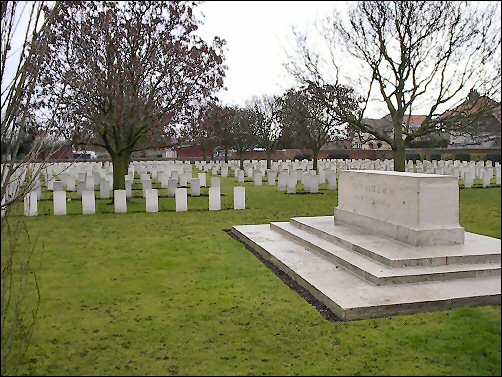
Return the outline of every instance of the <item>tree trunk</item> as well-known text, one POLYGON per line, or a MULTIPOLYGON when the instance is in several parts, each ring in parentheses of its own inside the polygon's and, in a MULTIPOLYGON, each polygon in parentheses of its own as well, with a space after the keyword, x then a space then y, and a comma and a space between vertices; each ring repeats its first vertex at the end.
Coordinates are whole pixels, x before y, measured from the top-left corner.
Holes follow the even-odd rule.
POLYGON ((272 150, 267 150, 267 169, 271 169, 271 164, 272 154, 272 150))
POLYGON ((125 190, 125 176, 128 172, 129 163, 130 155, 126 154, 121 154, 119 155, 115 154, 112 156, 113 170, 113 190, 125 190))
POLYGON ((228 150, 226 147, 224 150, 224 159, 225 163, 228 163, 228 150))
POLYGON ((240 169, 243 170, 243 160, 244 162, 243 158, 243 154, 245 153, 241 152, 240 153, 240 169))
POLYGON ((203 156, 203 160, 207 162, 207 151, 205 146, 202 146, 203 156))
POLYGON ((394 167, 394 171, 404 172, 405 170, 406 147, 403 142, 402 144, 397 146, 396 149, 393 149, 394 167))
POLYGON ((312 149, 313 153, 313 170, 315 170, 317 172, 318 163, 317 158, 318 160, 318 156, 319 150, 317 149, 312 149))

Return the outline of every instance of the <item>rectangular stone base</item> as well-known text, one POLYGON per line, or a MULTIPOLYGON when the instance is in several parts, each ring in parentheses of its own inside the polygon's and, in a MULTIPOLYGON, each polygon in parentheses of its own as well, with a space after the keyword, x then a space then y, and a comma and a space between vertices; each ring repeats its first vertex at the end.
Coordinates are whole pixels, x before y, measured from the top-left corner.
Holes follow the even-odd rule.
POLYGON ((355 213, 336 208, 334 212, 334 219, 335 223, 343 223, 359 227, 367 230, 373 233, 382 235, 416 246, 450 245, 463 244, 464 240, 464 227, 457 227, 434 229, 414 229, 394 224, 355 213))

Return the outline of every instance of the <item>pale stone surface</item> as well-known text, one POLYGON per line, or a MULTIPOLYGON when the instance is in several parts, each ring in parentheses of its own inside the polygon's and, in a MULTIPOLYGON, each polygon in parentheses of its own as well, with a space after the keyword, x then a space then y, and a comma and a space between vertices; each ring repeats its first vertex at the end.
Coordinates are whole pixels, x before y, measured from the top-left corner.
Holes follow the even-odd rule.
POLYGON ((337 187, 337 180, 336 171, 334 172, 329 172, 327 176, 328 182, 328 188, 331 189, 336 189, 337 187))
POLYGON ((211 180, 211 187, 218 187, 219 189, 220 185, 220 178, 216 177, 212 177, 211 180))
POLYGON ((245 175, 244 170, 238 170, 237 173, 237 180, 239 183, 243 183, 245 180, 245 175))
POLYGON ((192 178, 191 181, 190 188, 191 186, 191 195, 192 197, 196 197, 200 196, 201 189, 200 184, 200 180, 198 179, 192 178))
POLYGON ((126 199, 127 195, 127 191, 125 190, 114 190, 114 202, 115 212, 118 213, 127 213, 127 203, 126 199))
POLYGON ((176 212, 183 212, 188 210, 187 201, 187 188, 176 188, 175 192, 176 208, 176 212))
POLYGON ((221 210, 221 202, 220 191, 220 187, 216 186, 217 187, 210 187, 209 190, 209 210, 215 210, 213 211, 221 210))
POLYGON ((82 206, 83 214, 86 215, 91 214, 95 214, 95 198, 94 191, 91 191, 86 190, 82 191, 82 206))
POLYGON ((36 191, 32 191, 25 195, 24 200, 24 212, 25 216, 37 216, 38 212, 38 200, 37 193, 36 191))
POLYGON ((64 191, 54 191, 53 196, 53 201, 54 215, 66 215, 67 213, 66 198, 66 192, 64 191))
POLYGON ((58 191, 62 191, 64 190, 63 183, 62 181, 54 181, 53 184, 53 190, 54 192, 58 191))
MULTIPOLYGON (((470 265, 463 267, 458 265, 431 267, 423 267, 422 282, 404 283, 402 277, 395 284, 392 280, 396 277, 408 275, 412 281, 417 275, 417 268, 382 269, 381 265, 374 263, 374 273, 381 274, 380 279, 389 279, 388 284, 376 285, 354 272, 359 268, 349 269, 352 263, 359 263, 360 268, 368 268, 369 275, 371 265, 366 265, 368 258, 358 257, 350 242, 345 248, 335 243, 326 246, 326 241, 321 237, 315 237, 310 240, 318 245, 300 243, 279 231, 274 230, 269 224, 233 226, 233 231, 238 237, 264 257, 286 273, 323 303, 343 320, 351 320, 382 317, 400 314, 408 314, 436 310, 445 310, 456 307, 500 304, 501 285, 499 272, 500 266, 500 259, 491 266, 486 265, 477 267, 470 265), (446 274, 466 274, 466 278, 456 278, 444 280, 427 280, 431 274, 434 276, 446 274), (331 258, 327 258, 325 248, 331 248, 330 252, 331 258), (477 277, 469 277, 474 273, 477 277)), ((461 247, 461 244, 437 248, 442 249, 461 247)), ((301 237, 308 238, 300 231, 301 237)))
POLYGON ((158 212, 158 190, 156 189, 149 189, 145 191, 146 195, 146 212, 158 212))
POLYGON ((132 184, 133 180, 131 179, 126 179, 125 182, 125 186, 126 196, 128 197, 132 197, 132 184))
POLYGON ((101 179, 100 182, 100 198, 102 199, 106 199, 110 198, 111 185, 110 184, 106 179, 101 179))
POLYGON ((148 178, 141 181, 142 185, 143 198, 144 197, 146 197, 146 191, 150 189, 152 189, 152 184, 151 179, 148 178))
POLYGON ((289 175, 287 178, 287 194, 295 194, 296 192, 297 179, 296 176, 292 175, 289 175))
POLYGON ((177 189, 177 179, 172 178, 168 180, 168 196, 170 197, 174 197, 177 189))
POLYGON ((457 179, 451 176, 443 176, 414 173, 363 171, 341 171, 340 176, 338 194, 338 206, 335 210, 335 221, 346 223, 364 228, 371 232, 385 235, 416 246, 427 245, 443 245, 464 243, 464 230, 459 225, 459 192, 457 179))
POLYGON ((245 187, 240 186, 236 186, 235 188, 234 186, 234 209, 237 210, 241 210, 245 209, 245 200, 246 202, 245 195, 245 187))
POLYGON ((198 178, 200 181, 200 185, 201 187, 205 187, 207 186, 206 181, 206 173, 198 173, 198 178))
POLYGON ((262 185, 262 176, 261 172, 256 172, 254 173, 253 174, 254 184, 257 185, 262 185))

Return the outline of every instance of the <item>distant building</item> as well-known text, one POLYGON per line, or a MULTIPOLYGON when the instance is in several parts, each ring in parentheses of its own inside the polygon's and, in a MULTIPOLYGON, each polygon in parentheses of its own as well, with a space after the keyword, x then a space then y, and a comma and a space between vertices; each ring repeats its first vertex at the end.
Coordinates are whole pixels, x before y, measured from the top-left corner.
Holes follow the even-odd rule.
POLYGON ((456 131, 449 131, 449 148, 501 148, 501 104, 485 96, 480 96, 476 91, 471 90, 467 99, 458 106, 443 113, 439 118, 444 119, 444 123, 453 122, 453 124, 465 122, 467 124, 452 127, 456 131))

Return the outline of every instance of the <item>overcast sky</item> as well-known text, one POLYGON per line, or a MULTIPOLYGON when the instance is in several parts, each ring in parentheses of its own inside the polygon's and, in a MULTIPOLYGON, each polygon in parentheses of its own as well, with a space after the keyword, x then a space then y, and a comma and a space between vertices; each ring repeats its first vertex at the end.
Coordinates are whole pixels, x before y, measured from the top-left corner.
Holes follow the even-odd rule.
POLYGON ((247 2, 221 1, 208 1, 200 4, 199 9, 205 16, 203 20, 204 25, 198 30, 198 34, 208 42, 216 35, 226 40, 226 64, 228 68, 225 80, 226 91, 221 91, 219 96, 223 103, 243 106, 253 95, 270 94, 281 94, 293 85, 294 81, 286 71, 282 65, 287 62, 286 50, 295 46, 292 30, 293 25, 302 31, 314 28, 315 19, 331 15, 334 6, 343 7, 344 2, 328 1, 251 1, 247 2))

